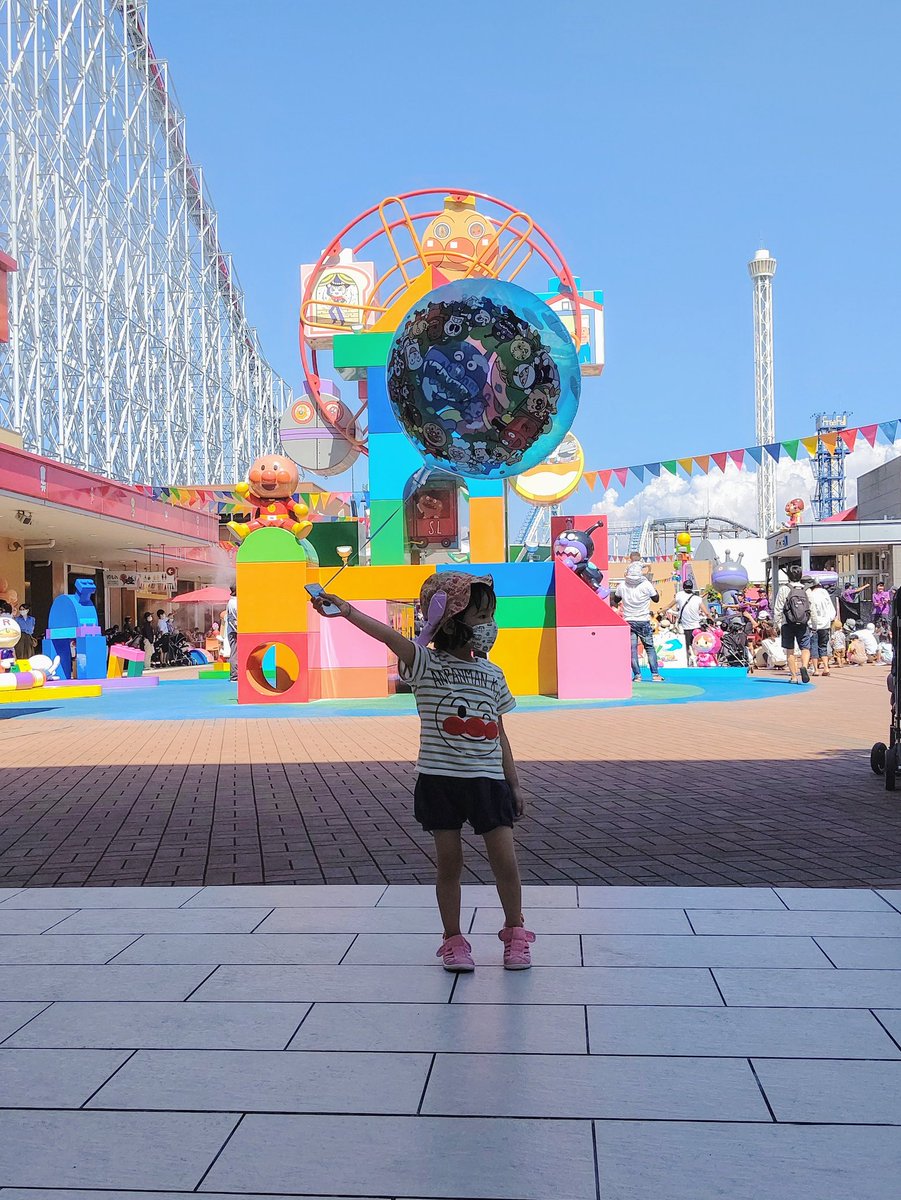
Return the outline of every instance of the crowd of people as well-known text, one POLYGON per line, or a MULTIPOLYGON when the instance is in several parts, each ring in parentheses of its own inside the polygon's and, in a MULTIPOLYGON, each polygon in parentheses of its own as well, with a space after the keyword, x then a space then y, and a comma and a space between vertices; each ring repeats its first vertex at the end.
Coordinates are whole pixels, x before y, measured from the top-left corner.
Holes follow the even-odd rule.
POLYGON ((203 648, 205 644, 204 634, 198 629, 183 631, 176 622, 175 614, 159 608, 154 616, 151 612, 144 612, 136 626, 128 615, 121 626, 115 624, 104 632, 108 645, 124 644, 143 651, 145 656, 145 670, 155 665, 162 667, 188 665, 190 661, 189 652, 191 648, 203 648))
POLYGON ((789 566, 787 582, 778 589, 772 612, 764 592, 752 587, 737 594, 731 604, 702 593, 689 575, 681 583, 669 608, 658 607, 661 596, 646 564, 633 554, 622 583, 615 588, 610 600, 629 625, 632 633, 632 679, 640 680, 642 663, 646 660, 653 682, 662 681, 654 638, 661 632, 679 636, 684 642, 688 666, 720 665, 788 671, 790 682, 804 685, 816 676, 828 676, 832 670, 894 661, 890 617, 894 591, 881 583, 871 599, 872 621, 861 618, 861 597, 868 585, 856 586, 852 581, 833 594, 818 578, 803 573, 800 565, 789 566))

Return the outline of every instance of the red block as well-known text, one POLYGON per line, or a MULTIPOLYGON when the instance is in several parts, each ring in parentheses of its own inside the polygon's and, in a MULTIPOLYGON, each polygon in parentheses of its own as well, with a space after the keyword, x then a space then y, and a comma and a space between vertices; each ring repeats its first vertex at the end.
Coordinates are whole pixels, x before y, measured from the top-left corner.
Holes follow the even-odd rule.
POLYGON ((239 632, 237 639, 238 669, 238 703, 270 704, 308 702, 310 698, 310 678, 307 634, 293 632, 260 634, 239 632), (267 647, 276 644, 276 676, 274 682, 267 679, 263 672, 263 660, 267 647))
POLYGON ((554 579, 556 606, 556 624, 558 628, 593 627, 621 627, 625 625, 621 617, 611 609, 610 605, 599 597, 596 592, 569 568, 559 563, 554 564, 554 579))

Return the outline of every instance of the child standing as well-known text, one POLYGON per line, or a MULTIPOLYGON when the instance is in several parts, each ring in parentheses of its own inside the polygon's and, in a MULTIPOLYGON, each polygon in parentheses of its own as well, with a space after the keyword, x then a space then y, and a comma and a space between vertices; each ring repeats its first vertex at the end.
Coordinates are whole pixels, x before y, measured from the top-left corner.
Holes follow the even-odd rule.
POLYGON ((840 619, 836 619, 832 624, 831 645, 833 657, 833 666, 836 668, 841 668, 845 666, 846 651, 847 643, 846 635, 840 619))
POLYGON ((536 936, 524 928, 521 886, 513 835, 514 820, 523 815, 525 804, 502 716, 516 706, 501 669, 486 658, 498 634, 494 616, 496 601, 492 577, 450 572, 432 575, 423 585, 419 599, 425 625, 415 642, 328 592, 312 600, 320 616, 345 618, 366 634, 388 646, 398 657, 400 678, 411 685, 422 724, 413 811, 423 828, 434 836, 437 862, 436 896, 445 934, 437 954, 447 971, 468 972, 474 969, 471 947, 460 930, 461 878, 463 863, 461 831, 465 821, 483 838, 506 920, 498 935, 504 946, 504 968, 517 971, 531 966, 530 945, 536 936))

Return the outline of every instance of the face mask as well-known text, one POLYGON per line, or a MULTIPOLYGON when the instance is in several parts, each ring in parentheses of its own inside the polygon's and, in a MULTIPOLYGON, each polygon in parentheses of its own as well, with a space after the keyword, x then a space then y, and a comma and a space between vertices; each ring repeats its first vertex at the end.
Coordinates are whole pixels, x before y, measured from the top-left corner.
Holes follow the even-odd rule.
POLYGON ((471 646, 476 652, 488 654, 494 645, 498 635, 498 627, 493 618, 491 621, 473 626, 471 646))

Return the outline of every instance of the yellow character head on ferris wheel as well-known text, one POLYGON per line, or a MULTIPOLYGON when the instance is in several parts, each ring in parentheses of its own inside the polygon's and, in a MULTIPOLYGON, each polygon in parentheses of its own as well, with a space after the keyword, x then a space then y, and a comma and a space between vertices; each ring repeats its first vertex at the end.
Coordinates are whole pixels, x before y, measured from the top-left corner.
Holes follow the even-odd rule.
POLYGON ((473 195, 452 194, 445 197, 443 211, 430 222, 422 235, 422 258, 427 264, 436 268, 448 279, 491 276, 498 257, 498 245, 495 225, 477 210, 473 195))

